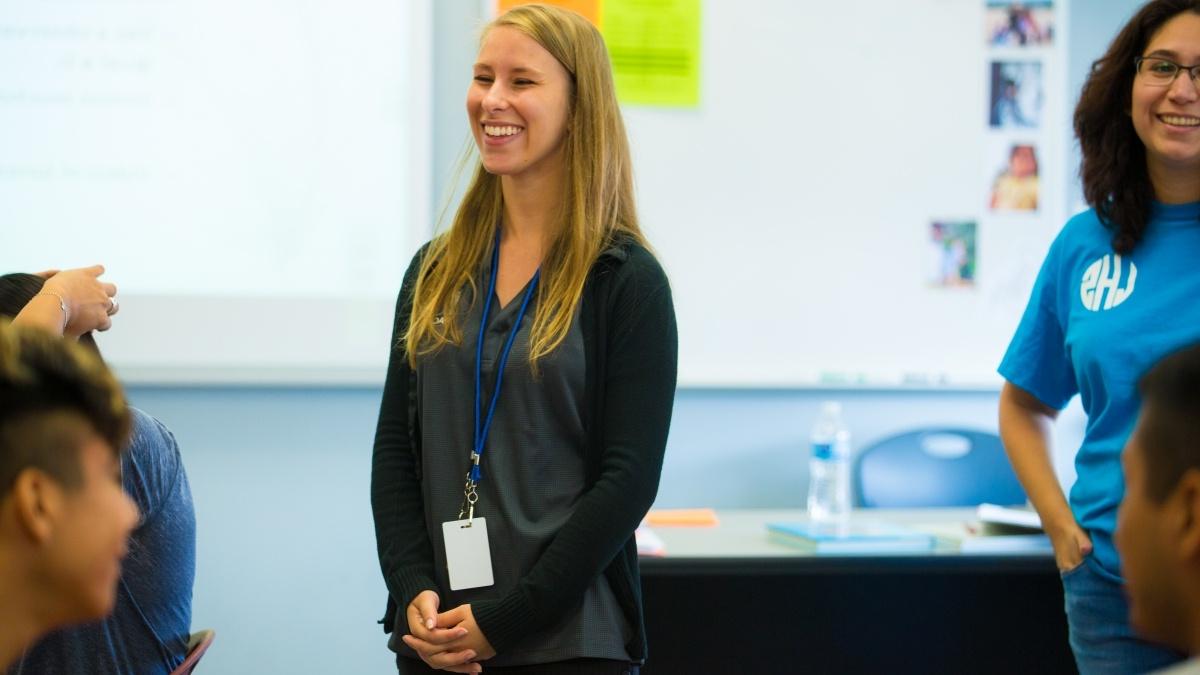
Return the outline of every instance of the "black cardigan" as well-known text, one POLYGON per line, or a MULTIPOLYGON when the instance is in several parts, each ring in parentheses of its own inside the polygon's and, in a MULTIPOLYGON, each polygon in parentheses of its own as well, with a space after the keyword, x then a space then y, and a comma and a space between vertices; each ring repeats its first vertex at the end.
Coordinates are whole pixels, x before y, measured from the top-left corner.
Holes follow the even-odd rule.
MULTIPOLYGON (((549 625, 572 609, 603 571, 634 632, 627 651, 637 662, 646 659, 646 644, 634 530, 652 504, 657 491, 675 393, 677 362, 677 331, 669 284, 663 271, 649 251, 630 241, 604 252, 593 267, 582 295, 580 317, 586 360, 584 419, 589 472, 586 491, 555 539, 516 588, 501 598, 472 603, 473 616, 496 652, 505 652, 524 636, 549 625)), ((439 590, 434 578, 432 545, 426 531, 422 496, 420 432, 417 426, 415 377, 401 339, 407 329, 416 277, 425 248, 410 263, 397 303, 390 361, 383 393, 372 461, 371 494, 380 564, 390 596, 383 624, 386 632, 393 632, 397 608, 405 608, 421 590, 439 590)))

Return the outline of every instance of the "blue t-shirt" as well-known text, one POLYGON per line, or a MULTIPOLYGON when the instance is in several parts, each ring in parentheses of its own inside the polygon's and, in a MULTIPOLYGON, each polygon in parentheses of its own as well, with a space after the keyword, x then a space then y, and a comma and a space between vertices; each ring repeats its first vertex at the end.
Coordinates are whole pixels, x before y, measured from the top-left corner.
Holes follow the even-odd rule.
POLYGON ((192 592, 195 562, 195 520, 191 492, 177 444, 171 432, 155 418, 133 408, 133 437, 122 461, 123 485, 140 510, 141 519, 129 539, 129 554, 124 561, 113 614, 103 621, 57 630, 33 645, 9 671, 11 675, 78 673, 124 675, 168 674, 185 659, 190 631, 192 592))
POLYGON ((1163 356, 1200 340, 1200 274, 1196 265, 1200 249, 1200 203, 1169 205, 1155 204, 1145 236, 1128 257, 1115 254, 1111 246, 1112 232, 1102 226, 1093 210, 1072 217, 1053 243, 1038 276, 1029 304, 999 369, 1000 375, 1054 409, 1062 409, 1077 392, 1087 415, 1086 433, 1075 459, 1077 479, 1069 494, 1074 517, 1093 539, 1095 559, 1111 574, 1120 575, 1118 557, 1112 542, 1117 509, 1125 490, 1119 455, 1135 424, 1140 404, 1136 383, 1163 356))

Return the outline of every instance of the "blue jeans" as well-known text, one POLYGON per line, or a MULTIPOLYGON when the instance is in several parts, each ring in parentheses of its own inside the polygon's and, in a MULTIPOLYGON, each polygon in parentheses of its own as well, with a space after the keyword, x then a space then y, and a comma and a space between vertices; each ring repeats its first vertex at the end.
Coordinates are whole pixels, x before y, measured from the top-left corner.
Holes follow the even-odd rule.
POLYGON ((1089 554, 1079 566, 1062 574, 1071 648, 1081 675, 1138 675, 1163 668, 1182 660, 1183 656, 1160 646, 1144 641, 1133 633, 1128 621, 1128 603, 1123 593, 1121 579, 1104 569, 1089 554))

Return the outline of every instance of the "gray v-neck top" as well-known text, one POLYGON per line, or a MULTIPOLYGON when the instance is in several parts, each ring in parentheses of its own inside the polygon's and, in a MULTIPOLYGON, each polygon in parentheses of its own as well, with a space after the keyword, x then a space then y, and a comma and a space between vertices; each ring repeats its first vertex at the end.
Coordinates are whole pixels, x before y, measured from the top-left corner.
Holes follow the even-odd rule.
MULTIPOLYGON (((464 603, 505 596, 534 564, 572 513, 585 488, 583 403, 586 372, 584 345, 577 312, 564 342, 550 355, 541 360, 536 378, 529 365, 529 337, 537 295, 531 301, 510 353, 481 465, 483 474, 475 517, 486 517, 495 585, 484 588, 450 591, 441 523, 458 518, 474 435, 474 365, 483 302, 469 302, 462 317, 463 342, 419 359, 417 368, 418 408, 423 452, 422 485, 428 534, 432 543, 443 611, 464 603)), ((585 594, 580 605, 556 624, 528 636, 513 648, 486 663, 497 666, 545 663, 576 658, 630 659, 625 646, 633 633, 604 575, 599 575, 585 594)), ((481 423, 493 390, 496 363, 516 319, 526 288, 503 308, 494 297, 483 345, 481 423)), ((480 278, 489 279, 490 264, 480 278)))

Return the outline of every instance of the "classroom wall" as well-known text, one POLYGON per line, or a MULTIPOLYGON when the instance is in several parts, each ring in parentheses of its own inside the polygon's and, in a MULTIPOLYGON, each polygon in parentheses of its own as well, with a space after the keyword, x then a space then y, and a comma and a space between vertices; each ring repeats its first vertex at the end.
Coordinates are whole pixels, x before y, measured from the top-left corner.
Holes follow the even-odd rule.
MULTIPOLYGON (((193 626, 215 628, 219 634, 203 665, 205 672, 394 673, 382 630, 375 624, 382 612, 385 591, 377 568, 368 493, 371 445, 380 394, 379 388, 184 388, 136 387, 129 394, 135 404, 163 420, 174 430, 185 456, 197 509, 198 549, 193 626)), ((806 436, 822 400, 841 399, 856 448, 889 434, 916 426, 953 425, 995 429, 996 392, 759 390, 682 390, 678 394, 658 503, 663 507, 708 505, 718 507, 801 506, 804 500, 806 436)), ((478 21, 480 0, 438 0, 433 19, 435 58, 434 144, 435 198, 448 189, 447 175, 462 147, 464 74, 474 51, 473 39, 462 35, 462 21, 478 21)), ((1064 34, 1069 40, 1072 89, 1119 25, 1138 3, 1131 0, 1088 0, 1076 3, 1064 34)), ((1057 463, 1066 483, 1071 481, 1070 454, 1081 438, 1083 417, 1075 406, 1059 419, 1057 463)))

